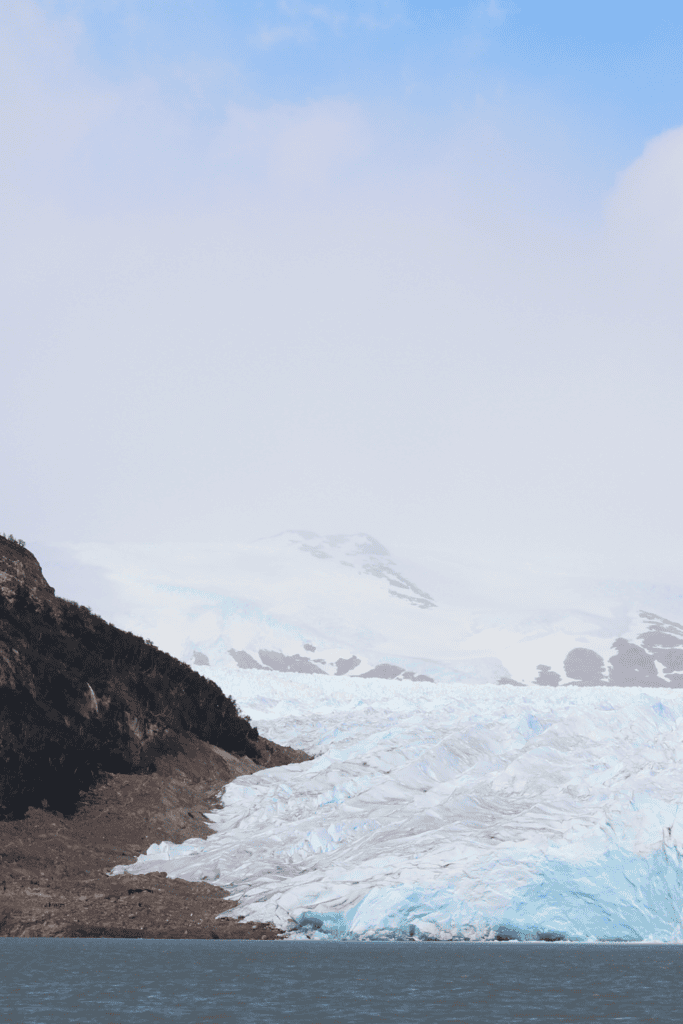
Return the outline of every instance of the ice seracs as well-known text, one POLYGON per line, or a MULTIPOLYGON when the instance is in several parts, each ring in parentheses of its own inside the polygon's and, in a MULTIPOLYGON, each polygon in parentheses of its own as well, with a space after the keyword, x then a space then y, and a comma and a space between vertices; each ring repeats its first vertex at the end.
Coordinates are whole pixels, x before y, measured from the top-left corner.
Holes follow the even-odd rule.
POLYGON ((236 670, 224 684, 265 735, 317 755, 313 761, 260 772, 227 785, 221 809, 211 815, 216 832, 207 839, 153 846, 134 865, 115 869, 136 874, 163 869, 172 877, 203 879, 225 887, 240 905, 228 914, 277 925, 293 938, 406 939, 564 938, 570 940, 681 941, 683 818, 678 806, 683 787, 683 697, 675 690, 602 687, 513 688, 245 671, 236 670))

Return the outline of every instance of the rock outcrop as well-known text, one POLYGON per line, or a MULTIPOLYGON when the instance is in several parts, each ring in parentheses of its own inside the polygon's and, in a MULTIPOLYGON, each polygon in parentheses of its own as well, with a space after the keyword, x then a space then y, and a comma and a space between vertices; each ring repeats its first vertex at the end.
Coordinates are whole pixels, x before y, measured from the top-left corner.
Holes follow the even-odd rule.
MULTIPOLYGON (((310 674, 333 674, 337 676, 347 675, 352 678, 408 679, 414 681, 434 681, 432 677, 422 674, 418 675, 399 666, 383 663, 373 667, 361 674, 352 674, 352 670, 361 665, 361 659, 353 655, 348 658, 338 658, 335 662, 329 663, 322 659, 312 659, 302 656, 297 653, 286 655, 282 651, 258 649, 258 658, 246 651, 238 651, 232 648, 228 652, 240 668, 310 674), (327 664, 336 669, 334 673, 318 666, 327 664)), ((196 657, 200 652, 194 652, 195 663, 208 664, 208 658, 202 654, 201 658, 206 658, 206 662, 198 662, 196 657)), ((311 644, 303 644, 304 649, 316 650, 311 644)))
POLYGON ((178 750, 188 735, 236 756, 251 758, 256 766, 273 757, 277 745, 262 741, 257 731, 217 685, 137 635, 119 629, 76 603, 56 597, 33 554, 14 541, 0 536, 0 817, 14 818, 32 805, 71 811, 82 794, 105 772, 153 772, 156 759, 178 750))

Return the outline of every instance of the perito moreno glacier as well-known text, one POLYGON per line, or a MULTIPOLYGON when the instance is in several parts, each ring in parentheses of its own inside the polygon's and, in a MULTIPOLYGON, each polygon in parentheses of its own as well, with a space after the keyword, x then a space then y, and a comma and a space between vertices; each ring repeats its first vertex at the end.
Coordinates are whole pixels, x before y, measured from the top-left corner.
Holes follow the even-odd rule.
POLYGON ((218 683, 267 737, 316 755, 308 762, 261 771, 228 784, 209 839, 154 845, 132 865, 115 869, 138 874, 158 870, 224 887, 240 904, 225 914, 276 925, 291 938, 624 941, 683 941, 683 812, 683 626, 683 596, 676 587, 565 578, 552 584, 528 575, 485 577, 460 565, 448 584, 444 562, 397 564, 381 544, 365 534, 323 538, 311 533, 291 531, 250 545, 170 550, 85 552, 107 570, 126 590, 137 616, 129 628, 144 631, 218 683))
POLYGON ((521 688, 321 676, 235 671, 225 684, 258 727, 279 743, 299 745, 317 757, 309 762, 268 770, 236 780, 225 788, 222 808, 211 816, 216 832, 207 839, 154 845, 131 866, 114 869, 137 874, 163 869, 172 877, 208 881, 227 888, 240 905, 226 914, 278 925, 292 938, 381 939, 561 939, 579 941, 680 941, 683 903, 683 813, 678 813, 683 786, 683 694, 673 689, 610 687, 521 688))

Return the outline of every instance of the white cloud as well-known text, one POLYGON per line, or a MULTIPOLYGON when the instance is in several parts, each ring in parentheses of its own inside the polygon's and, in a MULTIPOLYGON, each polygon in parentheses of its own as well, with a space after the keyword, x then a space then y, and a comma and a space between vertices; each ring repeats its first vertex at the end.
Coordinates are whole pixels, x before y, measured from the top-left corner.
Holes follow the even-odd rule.
POLYGON ((264 179, 276 183, 309 187, 326 182, 330 174, 358 160, 369 141, 369 132, 363 113, 356 105, 342 101, 321 101, 298 105, 277 104, 263 110, 251 110, 243 106, 231 105, 226 112, 225 122, 216 133, 207 152, 218 177, 224 173, 242 180, 248 175, 251 182, 264 179))
POLYGON ((672 254, 679 251, 681 132, 655 139, 617 185, 605 226, 562 204, 562 177, 544 168, 544 128, 510 117, 506 134, 484 115, 467 123, 443 116, 427 128, 395 111, 378 112, 343 99, 257 108, 231 103, 218 129, 167 102, 151 76, 114 86, 94 81, 80 70, 74 50, 78 27, 41 21, 33 7, 30 21, 3 16, 23 49, 19 69, 2 84, 10 162, 6 165, 4 319, 14 344, 4 367, 13 389, 3 400, 5 478, 16 481, 3 498, 15 532, 53 540, 252 535, 303 525, 326 533, 368 530, 387 540, 425 536, 464 547, 557 557, 566 550, 585 560, 666 562, 678 535, 680 301, 672 254))
POLYGON ((280 7, 293 15, 303 15, 310 18, 315 21, 320 22, 335 30, 348 22, 348 16, 345 12, 324 5, 302 4, 282 3, 280 7))
POLYGON ((289 25, 278 25, 274 26, 262 26, 255 37, 257 45, 266 49, 294 40, 300 42, 309 38, 309 33, 299 28, 295 28, 289 25))
POLYGON ((648 239, 655 244, 666 244, 671 241, 683 241, 683 126, 666 132, 648 142, 642 155, 637 159, 620 175, 610 202, 609 213, 615 229, 625 234, 630 233, 641 241, 648 239))
POLYGON ((485 13, 492 21, 499 24, 506 20, 507 10, 495 0, 487 0, 487 2, 484 6, 485 13))

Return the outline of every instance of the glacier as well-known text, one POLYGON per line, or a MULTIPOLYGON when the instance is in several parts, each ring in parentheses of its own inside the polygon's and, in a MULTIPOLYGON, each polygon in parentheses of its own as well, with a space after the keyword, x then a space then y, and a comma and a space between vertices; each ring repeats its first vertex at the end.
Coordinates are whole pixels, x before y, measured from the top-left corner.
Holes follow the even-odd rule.
POLYGON ((170 877, 207 881, 228 890, 240 904, 222 915, 275 924, 292 939, 401 940, 531 940, 680 942, 683 938, 683 814, 678 811, 683 788, 683 693, 673 689, 602 686, 523 687, 301 675, 235 669, 216 679, 265 736, 308 751, 315 759, 238 778, 224 789, 221 808, 208 815, 216 831, 205 840, 154 844, 134 864, 115 867, 113 874, 166 871, 170 877))

